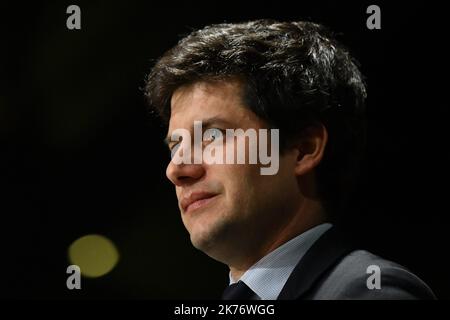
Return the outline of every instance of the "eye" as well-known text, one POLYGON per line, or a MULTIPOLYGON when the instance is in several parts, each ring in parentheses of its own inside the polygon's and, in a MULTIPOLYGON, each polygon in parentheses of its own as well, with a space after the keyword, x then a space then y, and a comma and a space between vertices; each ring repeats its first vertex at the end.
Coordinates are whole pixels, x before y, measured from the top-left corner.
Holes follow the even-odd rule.
POLYGON ((171 155, 171 160, 177 152, 181 144, 181 142, 178 142, 174 144, 169 147, 171 155))
POLYGON ((174 144, 170 147, 170 151, 172 152, 176 152, 176 151, 180 146, 180 144, 182 143, 178 142, 174 144))
POLYGON ((217 139, 222 137, 223 135, 221 130, 217 128, 210 128, 205 131, 203 135, 203 141, 207 142, 211 142, 217 139))

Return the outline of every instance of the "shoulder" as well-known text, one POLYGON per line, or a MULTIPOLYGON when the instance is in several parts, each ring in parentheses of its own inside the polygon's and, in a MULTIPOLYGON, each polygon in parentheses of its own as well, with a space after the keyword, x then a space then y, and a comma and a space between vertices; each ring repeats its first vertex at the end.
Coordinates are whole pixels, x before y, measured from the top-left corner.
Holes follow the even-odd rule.
POLYGON ((313 299, 434 299, 435 297, 431 290, 420 278, 404 267, 396 263, 382 258, 364 250, 355 250, 345 256, 336 264, 325 273, 311 291, 310 298, 313 299))

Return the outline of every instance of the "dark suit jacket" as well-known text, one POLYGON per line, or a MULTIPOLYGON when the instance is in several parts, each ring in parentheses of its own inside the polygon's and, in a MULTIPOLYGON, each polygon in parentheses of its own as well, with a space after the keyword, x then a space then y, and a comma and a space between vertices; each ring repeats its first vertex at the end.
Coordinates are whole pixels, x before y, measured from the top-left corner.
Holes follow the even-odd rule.
POLYGON ((341 299, 435 299, 433 292, 422 280, 405 268, 393 262, 383 259, 364 250, 356 250, 351 246, 343 241, 335 227, 334 226, 319 238, 307 252, 296 266, 277 299, 312 299, 316 300, 341 299), (372 265, 378 266, 380 271, 380 289, 374 288, 370 290, 366 282, 372 273, 367 273, 367 268, 372 265))

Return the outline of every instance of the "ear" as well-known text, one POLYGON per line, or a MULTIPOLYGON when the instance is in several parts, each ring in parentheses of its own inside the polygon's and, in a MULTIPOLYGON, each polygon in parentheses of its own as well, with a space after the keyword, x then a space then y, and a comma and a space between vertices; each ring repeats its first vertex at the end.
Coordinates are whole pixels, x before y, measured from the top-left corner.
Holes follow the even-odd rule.
POLYGON ((298 154, 295 167, 295 173, 299 176, 304 175, 309 172, 310 172, 319 164, 323 157, 326 145, 328 141, 328 133, 326 127, 322 123, 318 123, 305 128, 302 132, 295 147, 298 149, 298 154))

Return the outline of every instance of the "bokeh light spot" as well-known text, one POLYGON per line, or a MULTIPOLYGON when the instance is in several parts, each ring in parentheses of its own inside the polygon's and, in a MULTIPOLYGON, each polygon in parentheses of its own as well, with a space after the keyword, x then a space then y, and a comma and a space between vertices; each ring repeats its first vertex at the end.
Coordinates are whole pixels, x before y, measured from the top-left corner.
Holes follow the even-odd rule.
POLYGON ((113 242, 109 239, 101 235, 92 234, 84 236, 74 241, 70 246, 68 250, 68 254, 71 264, 77 265, 80 267, 82 276, 94 278, 102 276, 110 272, 116 265, 119 259, 119 253, 113 242))

